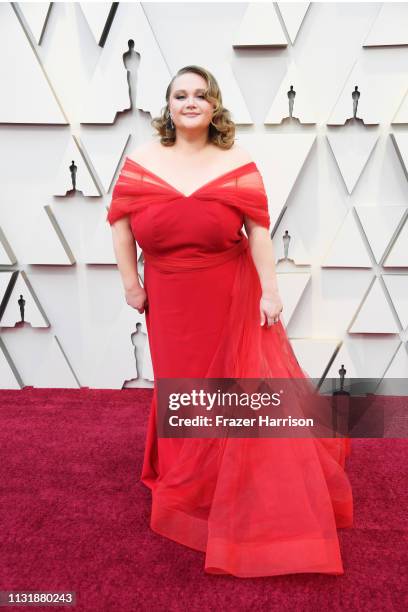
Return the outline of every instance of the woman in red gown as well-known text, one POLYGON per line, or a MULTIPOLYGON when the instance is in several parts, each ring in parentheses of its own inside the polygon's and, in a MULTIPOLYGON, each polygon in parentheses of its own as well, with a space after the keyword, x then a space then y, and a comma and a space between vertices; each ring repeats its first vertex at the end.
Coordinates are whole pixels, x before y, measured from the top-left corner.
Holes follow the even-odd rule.
MULTIPOLYGON (((261 174, 253 160, 239 164, 190 192, 183 192, 134 159, 126 158, 114 190, 107 221, 118 229, 114 243, 119 269, 124 280, 136 275, 135 249, 118 237, 125 226, 144 252, 144 286, 127 293, 127 302, 145 314, 155 381, 162 378, 308 378, 297 361, 279 317, 281 303, 278 297, 265 295, 265 274, 261 284, 259 247, 242 233, 242 226, 269 228, 268 203, 261 174)), ((164 438, 157 435, 156 383, 150 413, 141 481, 152 490, 151 529, 188 547, 205 552, 205 572, 247 577, 306 572, 344 574, 336 528, 352 526, 353 504, 351 486, 345 470, 345 460, 350 452, 350 440, 339 438, 164 438)), ((213 75, 198 67, 191 66, 180 70, 169 85, 164 120, 169 121, 169 108, 175 123, 160 125, 161 141, 172 145, 182 136, 201 133, 190 116, 191 124, 182 115, 190 111, 205 121, 207 111, 214 112, 211 128, 204 126, 214 143, 221 133, 215 129, 217 113, 229 113, 222 106, 220 93, 213 75), (198 83, 207 86, 211 97, 172 97, 176 84, 193 93, 198 83), (220 103, 218 111, 209 104, 215 97, 220 103)))

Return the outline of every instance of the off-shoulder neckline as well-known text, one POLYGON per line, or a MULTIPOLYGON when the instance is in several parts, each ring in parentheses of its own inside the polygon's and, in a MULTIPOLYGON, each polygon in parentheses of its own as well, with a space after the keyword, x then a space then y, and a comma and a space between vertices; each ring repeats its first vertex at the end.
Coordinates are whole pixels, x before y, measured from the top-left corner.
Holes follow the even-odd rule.
POLYGON ((178 189, 158 175, 138 162, 127 156, 126 160, 138 166, 144 171, 150 174, 154 177, 158 179, 163 183, 179 194, 185 198, 189 198, 193 196, 203 189, 212 184, 216 181, 223 178, 242 170, 247 167, 252 166, 257 169, 256 163, 252 161, 242 164, 234 168, 219 175, 213 179, 211 179, 199 187, 189 194, 186 194, 178 189))

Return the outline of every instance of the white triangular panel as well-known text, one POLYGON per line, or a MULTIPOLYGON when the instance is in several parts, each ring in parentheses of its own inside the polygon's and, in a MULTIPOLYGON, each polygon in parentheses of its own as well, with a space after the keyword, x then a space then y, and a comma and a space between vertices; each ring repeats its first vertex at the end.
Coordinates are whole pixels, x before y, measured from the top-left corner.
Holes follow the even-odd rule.
POLYGON ((302 124, 315 124, 317 121, 316 110, 316 103, 313 99, 313 93, 308 86, 307 82, 303 80, 302 73, 297 67, 297 65, 292 61, 289 66, 265 119, 263 124, 280 124, 282 120, 290 116, 289 109, 288 91, 292 85, 295 93, 292 116, 292 118, 298 119, 302 124))
POLYGON ((286 328, 287 327, 311 277, 311 275, 307 273, 276 273, 280 297, 284 306, 280 316, 286 328))
POLYGON ((408 90, 407 90, 401 103, 398 108, 396 113, 391 123, 392 124, 407 124, 408 122, 408 90))
POLYGON ((398 379, 402 378, 408 380, 408 347, 407 343, 401 342, 399 347, 384 376, 385 379, 398 379))
POLYGON ((57 102, 36 56, 12 8, 11 3, 3 2, 0 6, 0 81, 1 85, 0 106, 0 123, 23 123, 66 124, 67 122, 57 102))
MULTIPOLYGON (((112 233, 111 229, 106 219, 100 223, 104 224, 107 231, 103 229, 99 223, 96 232, 92 238, 90 248, 84 247, 86 263, 96 265, 117 265, 117 263, 113 248, 112 233), (101 241, 103 246, 102 248, 98 244, 98 237, 101 241), (112 257, 110 256, 110 252, 112 252, 112 257)), ((144 285, 144 260, 143 253, 137 242, 135 241, 137 253, 137 271, 141 284, 144 285)))
POLYGON ((402 326, 404 329, 408 327, 408 275, 400 274, 384 274, 382 277, 392 300, 402 326))
POLYGON ((123 153, 130 138, 130 134, 122 134, 114 130, 105 127, 101 130, 83 129, 81 135, 81 142, 83 142, 93 166, 103 186, 106 193, 109 192, 115 173, 121 161, 123 153))
POLYGON ((50 324, 42 307, 29 281, 25 272, 21 271, 10 295, 5 309, 3 315, 0 320, 0 327, 12 327, 21 322, 21 313, 18 301, 21 295, 25 301, 24 310, 24 321, 34 327, 49 327, 50 324))
MULTIPOLYGON (((401 342, 401 343, 384 375, 384 376, 375 391, 376 395, 382 395, 403 396, 407 397, 408 393, 408 346, 406 342, 401 342)), ((401 407, 402 410, 400 414, 397 412, 393 414, 397 419, 401 418, 406 419, 406 408, 403 404, 401 407)), ((392 419, 398 432, 400 423, 393 419, 392 419)))
POLYGON ((377 379, 382 377, 400 341, 398 337, 394 336, 378 338, 368 336, 364 338, 350 336, 345 338, 343 343, 332 364, 327 374, 327 378, 339 378, 339 370, 343 363, 346 370, 345 379, 354 378, 370 378, 377 379))
POLYGON ((401 161, 404 172, 408 180, 408 134, 404 133, 394 133, 396 132, 390 134, 393 143, 396 149, 397 154, 400 161, 401 161))
POLYGON ((269 210, 272 228, 280 216, 282 210, 286 203, 291 191, 311 149, 316 138, 316 134, 264 134, 255 136, 241 133, 237 137, 237 143, 243 145, 252 155, 257 164, 262 175, 269 202, 269 210))
POLYGON ((380 262, 401 220, 407 209, 406 207, 398 206, 356 206, 356 210, 371 248, 378 264, 380 262))
POLYGON ((366 333, 381 334, 398 333, 399 329, 378 278, 375 278, 374 282, 369 291, 348 333, 366 333))
POLYGON ((0 240, 0 264, 1 266, 5 266, 14 265, 16 262, 16 260, 12 261, 10 258, 8 253, 4 247, 3 243, 0 240))
POLYGON ((307 11, 311 3, 295 2, 278 2, 277 4, 292 44, 294 44, 298 33, 307 11))
POLYGON ((84 246, 84 259, 86 264, 117 264, 113 247, 112 232, 109 225, 106 220, 106 213, 107 209, 103 208, 103 213, 97 225, 94 233, 91 238, 88 237, 84 246))
MULTIPOLYGON (((145 315, 140 313, 125 303, 121 309, 111 329, 106 332, 106 340, 103 347, 99 347, 97 353, 89 354, 85 363, 92 364, 92 368, 89 374, 89 386, 95 388, 121 389, 125 381, 133 380, 136 376, 136 370, 134 353, 134 349, 131 338, 135 325, 139 320, 142 324, 142 330, 146 333, 145 315)), ((87 350, 93 350, 89 346, 87 350)))
MULTIPOLYGON (((4 272, 0 271, 0 303, 4 298, 7 290, 13 277, 16 273, 17 272, 7 272, 9 271, 4 272)), ((0 324, 1 326, 1 322, 0 320, 0 324)))
POLYGON ((37 44, 40 44, 41 39, 46 25, 46 23, 51 6, 51 2, 19 2, 18 5, 29 28, 37 44))
POLYGON ((395 242, 385 260, 382 267, 408 267, 408 222, 407 218, 395 242))
POLYGON ((53 194, 57 196, 64 196, 73 189, 70 167, 73 160, 77 167, 76 176, 76 190, 82 192, 84 196, 100 196, 101 194, 86 164, 79 146, 75 138, 70 138, 69 140, 54 182, 53 190, 53 194))
POLYGON ((23 258, 25 262, 29 264, 50 265, 71 265, 75 263, 75 258, 65 238, 54 214, 49 205, 47 205, 31 212, 30 217, 30 223, 27 223, 24 229, 26 233, 24 244, 23 258))
POLYGON ((363 44, 364 47, 387 46, 408 45, 408 2, 383 2, 379 12, 375 21, 363 44))
POLYGON ((360 94, 357 107, 356 118, 360 120, 366 125, 376 125, 383 122, 388 122, 390 110, 394 108, 404 94, 407 86, 405 74, 400 70, 390 71, 385 62, 378 62, 374 65, 374 59, 365 56, 356 62, 345 83, 339 97, 336 102, 327 122, 328 125, 344 125, 346 121, 354 117, 353 94, 356 85, 360 94))
POLYGON ((326 338, 336 337, 341 339, 350 325, 371 285, 374 277, 372 269, 366 270, 357 270, 351 274, 347 268, 321 269, 320 274, 313 277, 313 287, 317 293, 317 302, 308 303, 311 319, 316 330, 312 332, 313 337, 321 334, 326 338))
POLYGON ((23 383, 19 375, 8 351, 3 341, 0 336, 0 389, 14 389, 19 390, 23 387, 23 383))
POLYGON ((289 217, 287 209, 273 237, 273 245, 276 263, 285 258, 285 242, 283 238, 287 230, 290 237, 288 248, 288 260, 292 260, 295 265, 310 265, 311 263, 310 256, 306 249, 302 239, 302 235, 295 220, 295 216, 289 217))
POLYGON ((135 104, 138 109, 150 112, 152 116, 159 116, 161 112, 163 91, 165 91, 171 76, 161 51, 141 3, 120 3, 107 40, 103 48, 87 92, 85 92, 83 109, 81 115, 81 123, 114 123, 117 113, 130 108, 129 88, 127 78, 127 72, 123 59, 123 55, 128 49, 127 44, 130 39, 134 41, 134 51, 140 54, 140 62, 137 75, 137 83, 135 104))
POLYGON ((237 30, 233 36, 232 47, 249 46, 275 46, 282 47, 287 46, 287 41, 276 12, 273 2, 249 2, 242 20, 237 30))
POLYGON ((3 231, 0 226, 0 266, 8 266, 13 265, 17 263, 17 259, 3 231))
POLYGON ((50 334, 50 341, 45 355, 40 356, 41 362, 33 377, 33 386, 36 388, 79 388, 80 385, 57 337, 50 334))
POLYGON ((374 133, 368 132, 362 129, 352 129, 355 127, 351 124, 347 129, 340 131, 332 131, 326 135, 328 141, 345 183, 349 194, 351 194, 361 175, 378 140, 378 133, 374 133))
POLYGON ((325 370, 333 354, 340 341, 335 339, 295 338, 291 338, 290 341, 299 362, 303 370, 312 378, 320 378, 325 370))
POLYGON ((364 244, 359 230, 356 224, 352 210, 348 210, 344 220, 329 249, 321 264, 322 267, 354 267, 371 268, 372 264, 366 248, 364 244))
POLYGON ((79 3, 97 44, 99 44, 104 28, 112 6, 112 2, 81 2, 79 3))

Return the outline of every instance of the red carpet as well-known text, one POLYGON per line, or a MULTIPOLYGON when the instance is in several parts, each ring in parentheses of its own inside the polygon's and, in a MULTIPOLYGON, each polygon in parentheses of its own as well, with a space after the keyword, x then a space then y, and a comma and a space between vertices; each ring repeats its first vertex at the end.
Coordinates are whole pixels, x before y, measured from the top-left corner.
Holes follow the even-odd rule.
MULTIPOLYGON (((0 391, 1 521, 0 591, 76 591, 77 605, 73 607, 37 607, 33 609, 111 612, 200 610, 287 610, 291 612, 325 610, 407 610, 407 590, 406 569, 408 564, 407 507, 408 450, 406 440, 390 439, 354 439, 347 469, 353 487, 355 516, 353 529, 338 530, 345 572, 342 576, 307 574, 254 578, 209 575, 203 572, 203 554, 156 535, 149 527, 150 491, 139 482, 148 412, 152 393, 151 389, 101 390, 26 389, 22 391, 0 391)), ((18 610, 33 610, 25 605, 18 610)))

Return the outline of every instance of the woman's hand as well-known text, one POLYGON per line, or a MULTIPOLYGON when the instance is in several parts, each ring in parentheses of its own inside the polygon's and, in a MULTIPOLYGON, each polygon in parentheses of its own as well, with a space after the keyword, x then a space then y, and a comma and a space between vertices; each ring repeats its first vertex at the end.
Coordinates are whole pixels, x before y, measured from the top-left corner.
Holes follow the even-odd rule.
POLYGON ((136 309, 141 314, 148 309, 147 295, 145 289, 141 287, 138 287, 133 289, 125 291, 125 296, 127 304, 136 309))
POLYGON ((266 323, 268 328, 274 323, 278 323, 280 313, 283 309, 283 305, 278 292, 274 293, 275 294, 262 295, 260 302, 260 307, 261 327, 266 323))

